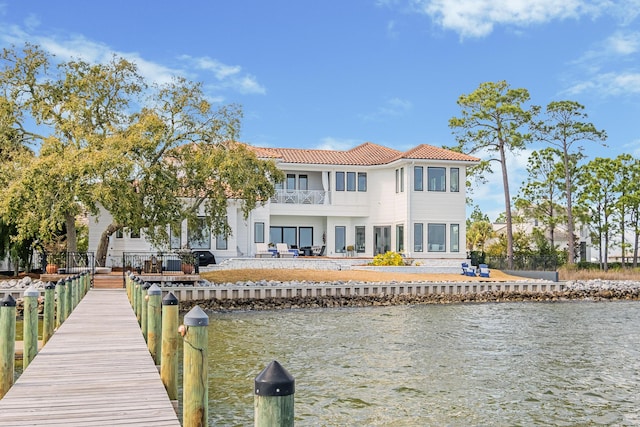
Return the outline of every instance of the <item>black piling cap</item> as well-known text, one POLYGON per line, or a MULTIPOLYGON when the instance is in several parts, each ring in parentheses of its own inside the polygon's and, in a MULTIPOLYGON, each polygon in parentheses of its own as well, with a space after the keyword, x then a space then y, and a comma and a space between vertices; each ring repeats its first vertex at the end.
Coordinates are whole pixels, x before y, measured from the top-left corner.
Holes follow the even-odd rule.
POLYGON ((72 281, 71 277, 67 277, 65 281, 68 283, 71 283, 72 281))
POLYGON ((151 286, 151 284, 147 282, 143 282, 141 286, 143 290, 148 290, 151 286))
POLYGON ((287 396, 295 393, 295 380, 291 374, 276 361, 274 359, 255 379, 255 394, 262 396, 287 396))
POLYGON ((59 279, 58 283, 57 281, 57 286, 61 286, 65 285, 65 283, 64 279, 59 279))
POLYGON ((196 304, 184 317, 184 326, 209 326, 209 318, 203 310, 196 304))
POLYGON ((5 307, 14 307, 16 306, 16 302, 15 300, 10 294, 6 294, 4 298, 0 301, 0 306, 5 307))
POLYGON ((47 290, 55 289, 55 285, 56 286, 53 282, 50 281, 46 283, 45 288, 47 290))
POLYGON ((172 292, 170 292, 164 296, 162 300, 162 305, 178 305, 179 302, 177 298, 172 292))

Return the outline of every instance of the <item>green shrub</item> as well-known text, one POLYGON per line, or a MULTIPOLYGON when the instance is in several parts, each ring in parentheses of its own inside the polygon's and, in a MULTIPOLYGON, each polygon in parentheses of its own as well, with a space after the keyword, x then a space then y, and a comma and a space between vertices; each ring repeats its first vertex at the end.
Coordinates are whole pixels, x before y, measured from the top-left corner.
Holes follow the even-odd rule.
POLYGON ((400 254, 392 251, 388 251, 384 254, 379 254, 374 257, 373 262, 373 266, 401 266, 405 265, 404 260, 400 254))

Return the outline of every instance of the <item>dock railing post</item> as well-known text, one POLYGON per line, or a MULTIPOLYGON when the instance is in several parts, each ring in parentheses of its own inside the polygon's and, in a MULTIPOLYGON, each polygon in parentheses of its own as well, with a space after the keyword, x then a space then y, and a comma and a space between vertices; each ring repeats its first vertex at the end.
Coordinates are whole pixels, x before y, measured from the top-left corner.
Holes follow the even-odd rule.
POLYGON ((65 280, 65 320, 69 317, 73 309, 72 300, 72 281, 70 277, 67 277, 65 280))
POLYGON ((148 338, 147 334, 148 330, 148 302, 149 298, 147 292, 151 285, 147 282, 144 282, 141 286, 141 301, 142 305, 141 322, 141 329, 146 342, 148 338))
POLYGON ((178 356, 179 334, 178 330, 179 322, 179 309, 178 300, 171 291, 162 300, 162 336, 161 359, 161 370, 160 368, 161 379, 167 391, 168 396, 171 401, 177 402, 178 398, 178 356))
POLYGON ((71 301, 72 311, 74 310, 78 303, 78 283, 77 276, 72 276, 70 277, 71 281, 71 301))
POLYGON ((148 297, 147 330, 147 342, 150 353, 157 367, 161 364, 162 332, 162 291, 158 285, 154 284, 147 291, 148 297))
POLYGON ((23 322, 23 370, 27 368, 30 363, 36 355, 38 351, 38 299, 40 295, 38 290, 34 287, 30 287, 24 291, 23 297, 24 301, 23 322))
POLYGON ((203 427, 208 425, 208 385, 207 360, 208 332, 209 318, 200 307, 196 305, 184 317, 184 326, 180 328, 184 333, 183 342, 183 427, 203 427))
POLYGON ((65 288, 65 283, 63 279, 61 279, 56 283, 57 297, 57 305, 56 310, 57 314, 56 319, 56 328, 59 328, 66 318, 65 317, 66 312, 65 305, 66 301, 65 288))
POLYGON ((131 272, 127 272, 129 273, 125 275, 125 286, 127 295, 130 305, 133 305, 132 288, 132 283, 133 275, 131 272))
POLYGON ((295 380, 278 362, 274 360, 255 378, 254 394, 254 427, 285 427, 294 426, 294 404, 295 380))
POLYGON ((15 351, 16 329, 16 300, 8 293, 0 302, 0 371, 0 399, 6 394, 13 384, 15 372, 15 351))
POLYGON ((53 334, 54 329, 55 297, 55 284, 51 282, 47 282, 45 286, 44 310, 43 325, 43 332, 42 337, 43 345, 46 344, 53 334))
POLYGON ((142 317, 142 280, 138 277, 136 277, 135 294, 135 311, 137 320, 140 326, 142 325, 141 321, 142 317))

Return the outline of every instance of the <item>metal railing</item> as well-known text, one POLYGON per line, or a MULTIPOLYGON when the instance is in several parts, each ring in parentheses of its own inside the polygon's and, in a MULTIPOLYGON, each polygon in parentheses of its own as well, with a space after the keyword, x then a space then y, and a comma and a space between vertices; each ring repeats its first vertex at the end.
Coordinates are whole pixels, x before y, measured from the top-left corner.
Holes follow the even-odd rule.
POLYGON ((49 268, 55 269, 57 273, 66 274, 80 273, 85 271, 94 272, 95 268, 95 257, 93 252, 63 252, 59 253, 41 253, 39 261, 41 265, 39 267, 43 272, 49 266, 56 266, 49 268))
POLYGON ((281 203, 304 204, 324 204, 327 197, 328 192, 321 190, 276 190, 275 194, 271 199, 271 203, 281 203))
POLYGON ((191 274, 199 272, 199 266, 198 257, 192 254, 180 254, 176 252, 124 252, 122 256, 122 264, 124 272, 128 270, 141 274, 163 275, 180 273, 191 274))

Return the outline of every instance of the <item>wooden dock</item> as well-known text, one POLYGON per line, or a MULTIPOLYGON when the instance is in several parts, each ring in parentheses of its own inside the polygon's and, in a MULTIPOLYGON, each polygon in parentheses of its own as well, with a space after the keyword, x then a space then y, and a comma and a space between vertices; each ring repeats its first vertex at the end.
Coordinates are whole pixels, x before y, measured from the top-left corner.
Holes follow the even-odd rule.
POLYGON ((0 426, 114 426, 118 425, 143 426, 181 426, 159 376, 124 290, 93 290, 88 293, 0 402, 0 426))

